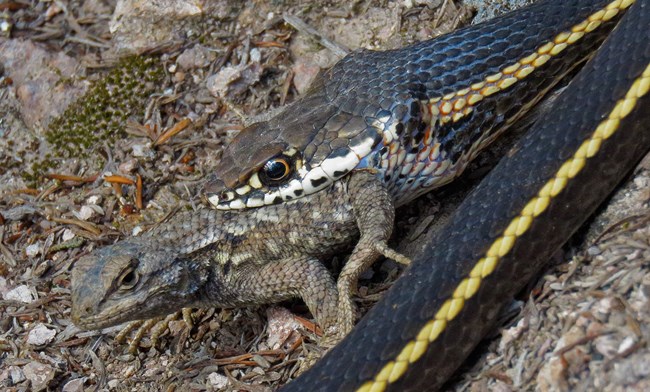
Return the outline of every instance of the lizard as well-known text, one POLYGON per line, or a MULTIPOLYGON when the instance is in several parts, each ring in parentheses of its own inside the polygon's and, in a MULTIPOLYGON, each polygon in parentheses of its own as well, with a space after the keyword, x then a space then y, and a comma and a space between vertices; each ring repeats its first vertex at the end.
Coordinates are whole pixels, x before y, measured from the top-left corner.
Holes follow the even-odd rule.
POLYGON ((84 328, 98 328, 133 319, 165 314, 184 306, 239 306, 272 302, 299 295, 335 343, 348 333, 354 324, 354 307, 350 298, 359 274, 381 255, 409 264, 409 260, 392 250, 387 243, 393 228, 394 208, 457 177, 478 152, 483 149, 546 93, 557 81, 593 52, 631 1, 596 2, 572 1, 559 5, 554 1, 543 1, 507 16, 399 50, 383 52, 359 51, 347 57, 323 74, 306 95, 272 119, 243 130, 227 149, 206 189, 207 198, 217 209, 187 213, 141 237, 129 239, 104 248, 77 262, 73 274, 73 321, 84 328), (319 260, 350 246, 354 249, 336 284, 319 260))

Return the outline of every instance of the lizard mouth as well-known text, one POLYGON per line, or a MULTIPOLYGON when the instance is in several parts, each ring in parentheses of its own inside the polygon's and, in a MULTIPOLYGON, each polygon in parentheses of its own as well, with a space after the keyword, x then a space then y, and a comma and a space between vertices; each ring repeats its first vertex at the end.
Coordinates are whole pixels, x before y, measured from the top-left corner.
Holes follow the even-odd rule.
POLYGON ((111 312, 96 312, 92 306, 81 303, 73 303, 71 318, 75 324, 82 329, 89 330, 105 328, 117 325, 135 319, 137 313, 137 319, 146 317, 145 313, 136 312, 140 304, 135 303, 131 304, 120 303, 111 308, 111 312))
POLYGON ((82 284, 78 287, 73 287, 73 303, 71 317, 74 324, 83 329, 88 330, 107 328, 130 321, 148 319, 170 313, 178 308, 179 302, 171 301, 160 295, 163 290, 152 292, 141 298, 120 298, 99 301, 91 295, 84 295, 88 292, 93 293, 88 284, 82 284))

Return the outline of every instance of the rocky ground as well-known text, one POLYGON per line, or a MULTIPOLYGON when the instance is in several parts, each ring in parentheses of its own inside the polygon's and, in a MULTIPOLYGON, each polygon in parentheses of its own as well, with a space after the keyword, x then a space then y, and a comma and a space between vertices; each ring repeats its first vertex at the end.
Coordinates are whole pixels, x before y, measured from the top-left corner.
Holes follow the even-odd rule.
MULTIPOLYGON (((398 47, 444 33, 471 21, 470 7, 447 0, 380 2, 331 0, 316 6, 310 1, 63 1, 2 1, 0 10, 0 390, 234 390, 271 391, 291 378, 305 354, 314 349, 313 325, 300 302, 254 309, 196 310, 192 329, 175 320, 155 345, 146 336, 133 354, 115 339, 119 327, 103 331, 80 331, 70 321, 69 270, 77 259, 97 247, 140 232, 181 208, 202 208, 200 189, 203 178, 213 169, 223 147, 245 125, 301 95, 319 70, 328 67, 351 49, 398 47)), ((646 158, 621 190, 554 260, 553 265, 512 304, 495 334, 480 347, 448 388, 454 390, 650 390, 650 329, 650 158, 646 158)), ((458 185, 427 196, 404 210, 396 240, 402 250, 449 212, 481 172, 479 168, 458 185)), ((388 261, 376 267, 360 285, 359 307, 368 309, 399 271, 388 261)), ((479 159, 493 162, 499 147, 479 159)), ((490 15, 495 5, 481 7, 478 15, 490 15)), ((496 2, 500 8, 514 2, 496 2)))

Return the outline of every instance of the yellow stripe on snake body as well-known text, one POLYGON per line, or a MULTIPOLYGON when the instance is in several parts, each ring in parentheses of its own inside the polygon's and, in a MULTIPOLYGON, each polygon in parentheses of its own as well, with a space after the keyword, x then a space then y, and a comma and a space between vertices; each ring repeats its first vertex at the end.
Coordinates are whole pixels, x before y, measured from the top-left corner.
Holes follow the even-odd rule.
POLYGON ((553 178, 549 179, 536 196, 528 202, 519 215, 511 221, 506 230, 491 246, 485 256, 478 260, 468 277, 461 281, 451 297, 445 301, 433 319, 426 324, 417 335, 416 339, 408 343, 396 358, 385 365, 373 380, 364 384, 357 392, 377 392, 384 391, 387 385, 396 381, 403 375, 409 365, 420 359, 429 344, 437 339, 447 326, 448 322, 452 320, 462 311, 465 301, 471 298, 479 289, 483 279, 493 273, 501 258, 508 254, 519 237, 526 233, 535 218, 544 213, 553 198, 560 194, 565 188, 568 182, 578 174, 585 165, 587 159, 594 158, 605 141, 618 131, 620 122, 634 109, 640 98, 648 94, 650 90, 650 65, 649 63, 642 75, 633 82, 624 98, 618 101, 607 118, 598 125, 590 138, 584 141, 572 157, 563 164, 553 178))

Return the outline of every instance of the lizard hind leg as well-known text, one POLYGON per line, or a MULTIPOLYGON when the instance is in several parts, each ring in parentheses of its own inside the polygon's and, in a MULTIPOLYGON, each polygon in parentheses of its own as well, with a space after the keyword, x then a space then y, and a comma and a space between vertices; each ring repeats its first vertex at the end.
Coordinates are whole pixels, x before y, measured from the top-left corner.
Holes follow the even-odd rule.
POLYGON ((395 212, 392 198, 381 181, 373 172, 366 170, 352 172, 348 181, 348 193, 354 212, 360 232, 360 238, 339 276, 337 284, 339 296, 339 305, 338 324, 341 326, 339 340, 343 338, 353 327, 356 319, 356 308, 351 297, 356 293, 358 277, 366 270, 381 256, 392 259, 401 264, 407 265, 411 262, 407 257, 390 248, 387 243, 393 231, 395 212))
POLYGON ((297 297, 301 297, 326 335, 337 329, 337 291, 330 273, 320 261, 307 257, 296 257, 247 268, 238 278, 237 289, 241 304, 264 304, 273 303, 297 297))

